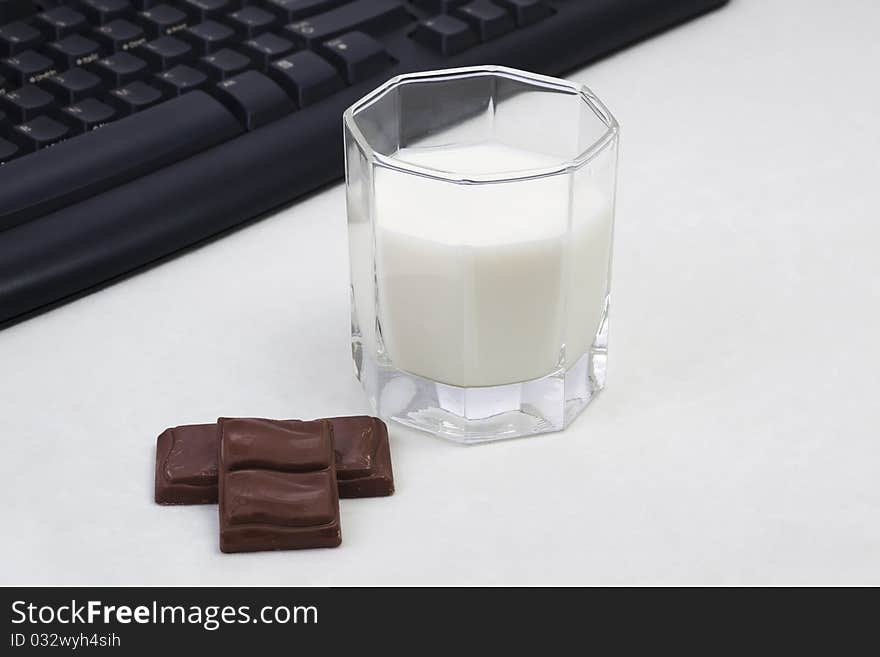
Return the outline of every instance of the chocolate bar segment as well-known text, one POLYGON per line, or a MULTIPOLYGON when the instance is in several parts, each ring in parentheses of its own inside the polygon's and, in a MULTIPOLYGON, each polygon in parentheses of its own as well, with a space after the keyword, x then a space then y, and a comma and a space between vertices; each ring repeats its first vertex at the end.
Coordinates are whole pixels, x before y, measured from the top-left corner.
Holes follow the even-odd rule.
POLYGON ((306 422, 295 420, 284 421, 257 419, 230 418, 220 420, 226 433, 223 446, 226 468, 240 470, 252 468, 286 471, 309 471, 325 468, 333 459, 332 454, 328 456, 324 437, 325 425, 319 421, 306 422))
POLYGON ((384 422, 377 418, 366 416, 329 418, 333 427, 338 489, 340 498, 353 498, 387 496, 394 493, 394 484, 387 428, 384 422))
POLYGON ((219 497, 220 547, 223 552, 238 552, 339 546, 341 537, 332 426, 328 421, 279 421, 255 419, 221 419, 219 423, 219 497))
MULTIPOLYGON (((217 468, 219 432, 216 423, 175 427, 162 433, 157 442, 156 502, 160 504, 204 504, 217 503, 217 468)), ((386 424, 379 419, 367 416, 330 418, 334 433, 337 484, 340 498, 354 498, 392 495, 394 488, 390 449, 386 424)), ((280 437, 282 450, 302 451, 301 458, 306 462, 317 457, 307 455, 317 444, 313 435, 300 435, 293 431, 275 431, 273 427, 259 424, 273 421, 249 420, 234 445, 230 445, 230 455, 240 467, 262 467, 269 462, 279 463, 278 454, 268 461, 258 459, 271 452, 276 440, 280 437), (271 441, 271 445, 263 445, 263 441, 271 441)), ((278 469, 290 469, 291 464, 278 469)))
POLYGON ((226 490, 232 490, 235 503, 227 508, 227 516, 231 525, 245 525, 257 523, 301 527, 321 525, 333 522, 336 511, 329 496, 323 493, 328 487, 334 484, 327 469, 316 472, 303 473, 298 477, 290 477, 287 473, 268 471, 233 471, 226 476, 226 490))
POLYGON ((155 487, 155 501, 160 504, 205 504, 217 502, 217 481, 218 475, 217 452, 217 425, 213 423, 169 428, 158 437, 157 444, 155 487))

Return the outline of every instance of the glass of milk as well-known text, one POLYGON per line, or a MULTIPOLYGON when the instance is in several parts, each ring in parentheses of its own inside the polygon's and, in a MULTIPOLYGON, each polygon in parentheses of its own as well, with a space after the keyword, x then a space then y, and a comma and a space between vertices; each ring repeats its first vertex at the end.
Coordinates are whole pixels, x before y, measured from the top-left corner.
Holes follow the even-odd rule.
POLYGON ((561 80, 492 65, 405 75, 393 79, 351 107, 344 115, 352 315, 352 350, 357 375, 377 412, 383 418, 456 441, 470 443, 563 430, 605 385, 618 123, 589 89, 561 80))

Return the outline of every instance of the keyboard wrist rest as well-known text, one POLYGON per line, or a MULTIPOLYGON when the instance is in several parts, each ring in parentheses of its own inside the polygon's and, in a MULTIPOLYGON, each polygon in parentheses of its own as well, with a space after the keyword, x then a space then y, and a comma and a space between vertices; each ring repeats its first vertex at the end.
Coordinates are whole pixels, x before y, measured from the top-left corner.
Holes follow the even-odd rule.
POLYGON ((194 91, 121 120, 11 162, 0 168, 0 231, 67 206, 226 141, 242 133, 243 128, 231 113, 216 100, 202 91, 194 91))
MULTIPOLYGON (((0 233, 0 318, 11 318, 34 309, 34 299, 41 299, 43 304, 58 300, 175 252, 175 245, 189 246, 275 208, 300 195, 338 179, 342 170, 342 125, 323 121, 319 112, 301 112, 296 121, 282 120, 61 210, 0 233)), ((339 220, 343 222, 344 208, 340 208, 339 220)))

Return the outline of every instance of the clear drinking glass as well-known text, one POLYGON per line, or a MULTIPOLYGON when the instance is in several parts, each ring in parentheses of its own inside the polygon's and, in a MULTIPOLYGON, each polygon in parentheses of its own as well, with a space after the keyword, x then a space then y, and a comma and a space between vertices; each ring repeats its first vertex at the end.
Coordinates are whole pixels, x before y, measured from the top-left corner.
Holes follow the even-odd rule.
POLYGON ((379 416, 456 441, 475 442, 562 430, 605 385, 618 124, 602 103, 585 86, 502 67, 484 66, 399 76, 350 107, 344 117, 352 314, 352 349, 357 375, 379 416))

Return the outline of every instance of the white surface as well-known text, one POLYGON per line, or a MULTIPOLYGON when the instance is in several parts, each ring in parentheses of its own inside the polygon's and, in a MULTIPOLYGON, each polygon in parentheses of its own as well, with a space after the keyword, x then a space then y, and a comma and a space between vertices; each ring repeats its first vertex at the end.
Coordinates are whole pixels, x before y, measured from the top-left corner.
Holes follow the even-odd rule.
POLYGON ((880 583, 880 228, 879 5, 873 0, 735 1, 728 8, 573 75, 593 88, 623 124, 609 388, 566 433, 466 449, 394 428, 391 442, 398 489, 394 498, 343 501, 343 546, 338 549, 223 556, 218 551, 214 507, 162 508, 151 503, 155 435, 166 426, 236 414, 306 417, 367 411, 349 362, 347 266, 342 189, 338 186, 255 226, 133 279, 0 333, 0 431, 6 447, 0 465, 3 498, 0 584, 183 584, 880 583))

